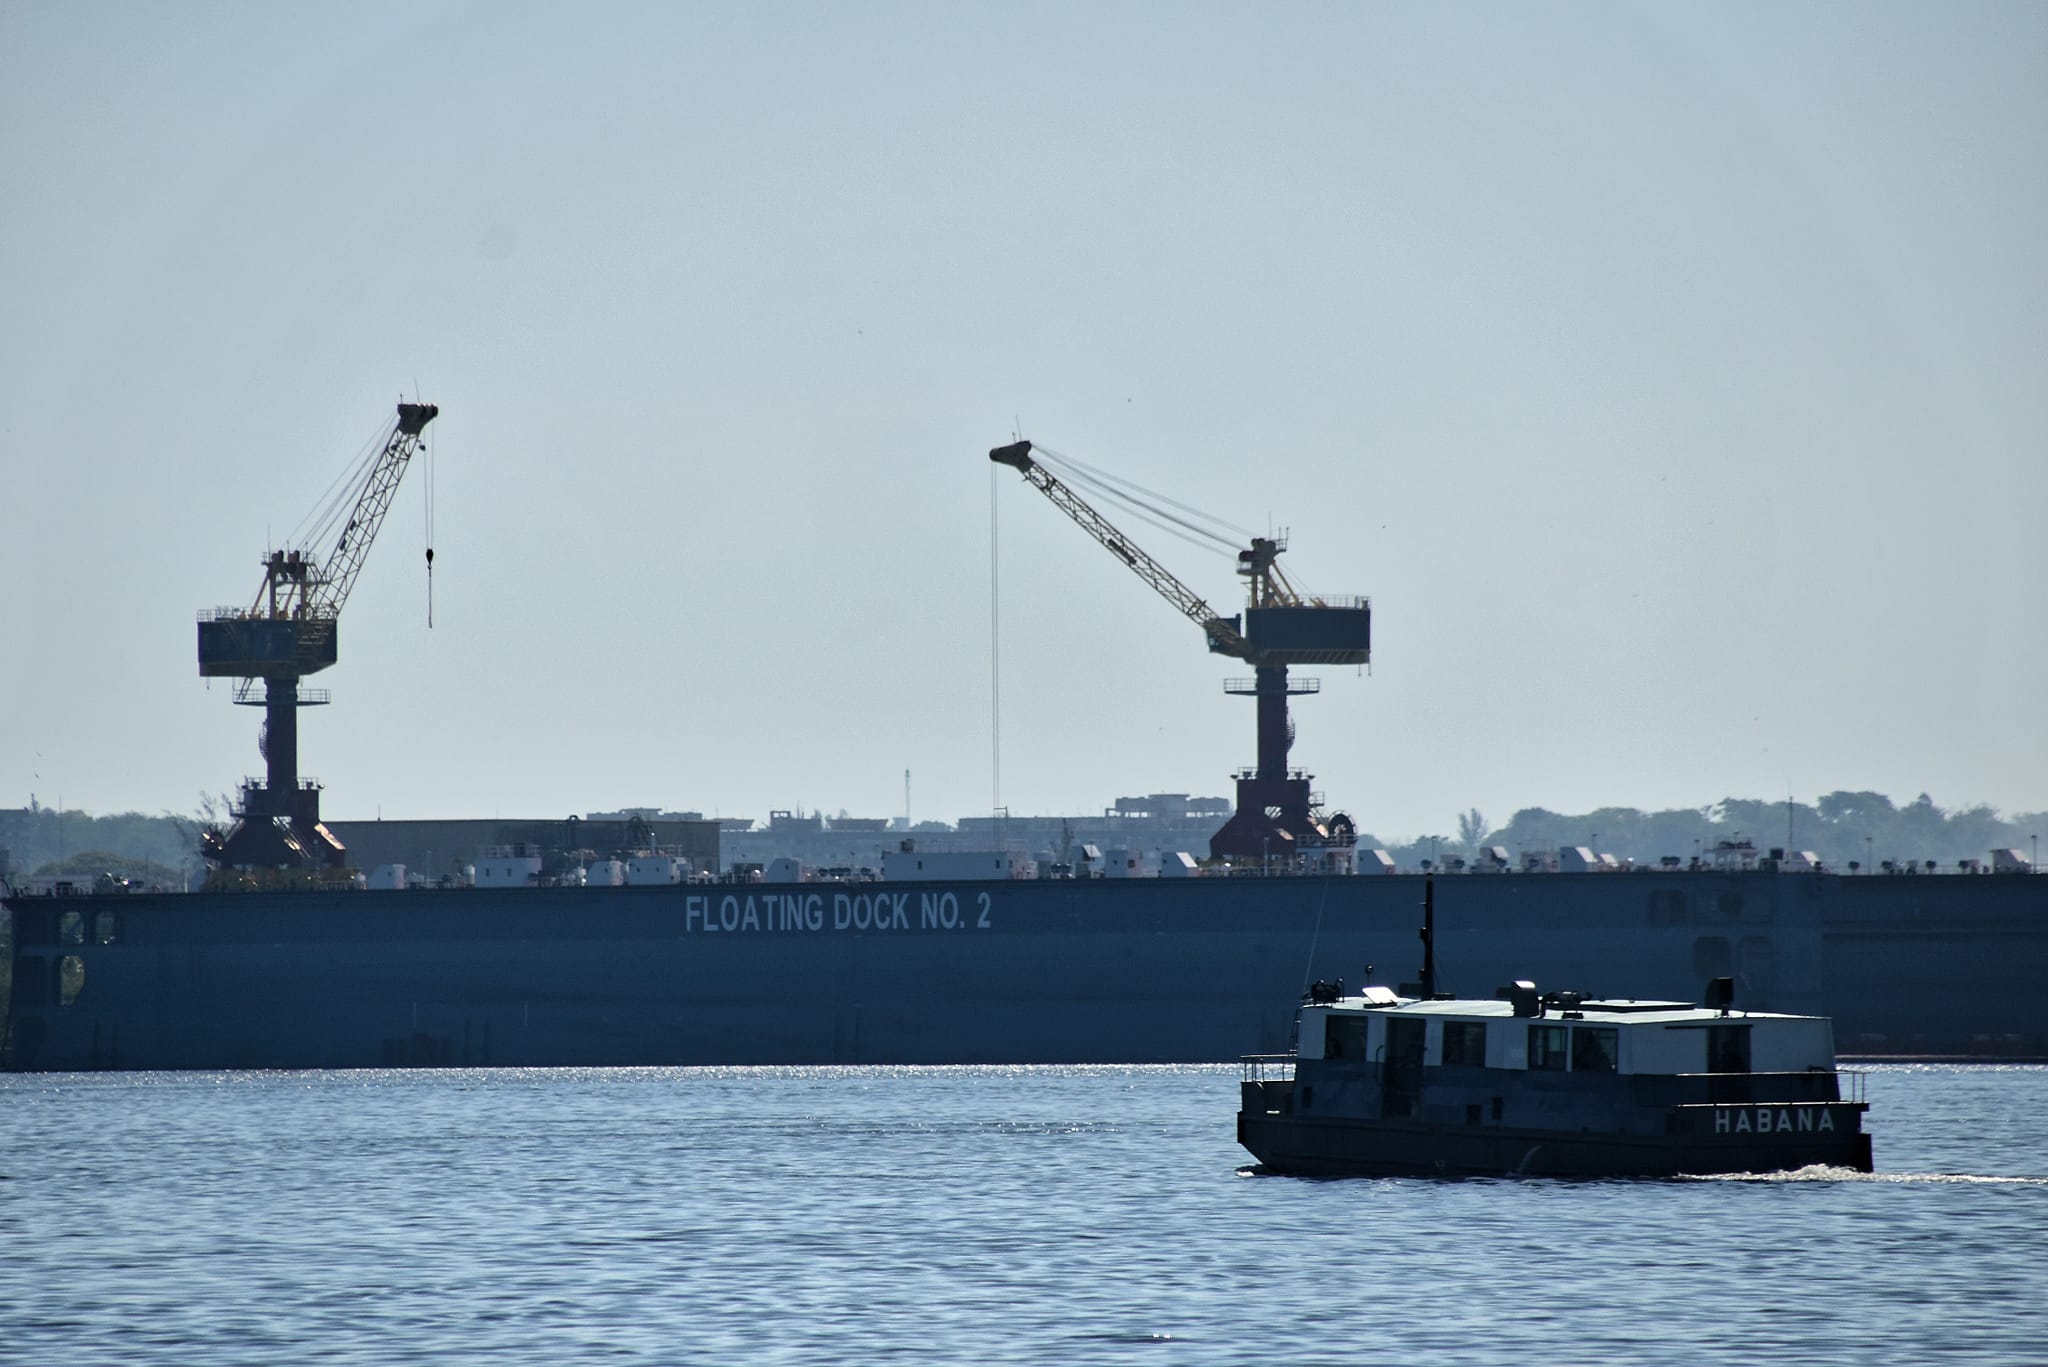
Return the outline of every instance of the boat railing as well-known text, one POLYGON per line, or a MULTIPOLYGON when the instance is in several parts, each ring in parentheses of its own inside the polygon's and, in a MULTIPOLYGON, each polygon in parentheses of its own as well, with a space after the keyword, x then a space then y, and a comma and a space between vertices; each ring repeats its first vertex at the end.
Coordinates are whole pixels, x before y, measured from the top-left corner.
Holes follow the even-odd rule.
POLYGON ((1813 1069, 1778 1072, 1735 1072, 1637 1076, 1637 1085, 1671 1096, 1675 1104, 1700 1105, 1782 1104, 1845 1101, 1861 1103, 1865 1100, 1865 1073, 1844 1069, 1813 1069))
POLYGON ((1297 1055, 1293 1053, 1279 1054, 1258 1054, 1241 1056, 1242 1081, 1249 1083, 1291 1082, 1294 1077, 1297 1055))

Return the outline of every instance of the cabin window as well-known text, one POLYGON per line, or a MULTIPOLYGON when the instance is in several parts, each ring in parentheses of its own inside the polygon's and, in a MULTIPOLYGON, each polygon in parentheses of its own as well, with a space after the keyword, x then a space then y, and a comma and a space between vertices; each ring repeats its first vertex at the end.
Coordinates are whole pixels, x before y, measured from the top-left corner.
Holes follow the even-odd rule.
POLYGON ((79 945, 84 943, 84 917, 82 913, 74 910, 67 910, 61 914, 59 925, 59 943, 67 945, 79 945))
POLYGON ((1367 1029, 1370 1022, 1362 1016, 1348 1015, 1341 1016, 1333 1013, 1325 1018, 1324 1058, 1350 1058, 1363 1059, 1367 1057, 1367 1029))
POLYGON ((1534 1024, 1529 1027, 1528 1054, 1528 1069, 1533 1070, 1565 1071, 1567 1067, 1568 1029, 1561 1025, 1546 1025, 1534 1024))
POLYGON ((1572 1030, 1572 1070, 1576 1072, 1613 1072, 1617 1071, 1618 1045, 1618 1029, 1606 1027, 1580 1027, 1572 1030))
POLYGON ((1427 1021, 1418 1017, 1393 1017, 1386 1021, 1384 1066, 1381 1077, 1382 1117, 1413 1116, 1420 1101, 1424 1078, 1427 1031, 1427 1021))
POLYGON ((1708 1031, 1708 1071, 1712 1073, 1747 1073, 1751 1071, 1750 1032, 1748 1026, 1709 1026, 1708 1031))
POLYGON ((1447 1021, 1444 1026, 1441 1056, 1444 1066, 1484 1066, 1486 1061, 1485 1040, 1486 1028, 1484 1022, 1447 1021))
POLYGON ((1660 889, 1651 891, 1648 896, 1648 921, 1651 926, 1676 926, 1688 924, 1689 916, 1686 893, 1677 889, 1660 889))
POLYGON ((117 914, 111 911, 101 911, 96 914, 95 923, 95 941, 100 944, 113 944, 119 940, 119 923, 117 914))

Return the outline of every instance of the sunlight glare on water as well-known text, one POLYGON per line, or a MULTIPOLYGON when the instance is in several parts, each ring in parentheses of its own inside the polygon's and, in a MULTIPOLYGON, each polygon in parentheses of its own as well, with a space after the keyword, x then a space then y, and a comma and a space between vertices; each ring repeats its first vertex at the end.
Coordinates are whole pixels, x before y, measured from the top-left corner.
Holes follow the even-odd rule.
POLYGON ((1616 1182, 1255 1179, 1234 1139, 1235 1067, 561 1069, 0 1077, 1 1360, 43 1363, 746 1361, 752 1362, 1265 1363, 1344 1357, 1420 1362, 1697 1361, 1704 1344, 1738 1345, 1746 1363, 2014 1363, 2048 1357, 2048 1159, 2033 1130, 2048 1098, 2048 1068, 1874 1067, 1869 1084, 1878 1173, 1816 1168, 1765 1177, 1616 1182))

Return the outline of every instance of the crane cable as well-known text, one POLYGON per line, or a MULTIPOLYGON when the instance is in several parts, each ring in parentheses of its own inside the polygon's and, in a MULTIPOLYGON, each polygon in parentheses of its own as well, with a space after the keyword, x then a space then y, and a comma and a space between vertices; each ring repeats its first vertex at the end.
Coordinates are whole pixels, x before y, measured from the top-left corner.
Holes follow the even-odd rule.
POLYGON ((1110 486, 1130 492, 1113 495, 1136 506, 1150 506, 1164 515, 1164 508, 1171 508, 1220 530, 1193 528, 1203 535, 1222 540, 1250 537, 1252 531, 1188 504, 1060 452, 1052 452, 1034 444, 1033 450, 1048 456, 1054 463, 1081 477, 1086 482, 1099 488, 1110 486), (1222 536, 1223 532, 1232 533, 1230 537, 1222 536))
POLYGON ((1002 803, 1001 792, 1001 756, 1000 723, 1001 705, 999 655, 999 568, 997 511, 999 502, 994 463, 990 463, 990 673, 992 769, 992 824, 996 824, 1000 847, 1002 803))
POLYGON ((1164 529, 1180 528, 1186 533, 1234 551, 1241 538, 1248 538, 1252 533, 1201 510, 1064 455, 1034 446, 1034 450, 1048 457, 1047 462, 1076 482, 1164 529))
POLYGON ((1157 529, 1212 554, 1218 552, 1234 557, 1252 534, 1207 513, 1033 443, 1033 449, 1043 463, 1057 471, 1068 480, 1117 505, 1124 512, 1157 529), (1242 533, 1242 541, 1218 528, 1242 533))
MULTIPOLYGON (((1114 503, 1131 516, 1181 540, 1211 553, 1221 551, 1233 559, 1256 538, 1256 532, 1244 527, 1034 442, 1031 451, 1069 483, 1078 484, 1114 503)), ((1300 600, 1314 597, 1297 591, 1276 563, 1269 570, 1290 599, 1300 600)))
POLYGON ((434 503, 435 495, 435 479, 434 446, 438 446, 438 435, 433 447, 421 442, 426 455, 426 477, 424 484, 425 555, 427 582, 427 627, 432 630, 433 622, 434 503))
POLYGON ((332 538, 340 519, 360 501, 360 491, 367 483, 396 426, 396 419, 383 423, 358 451, 352 461, 331 484, 320 500, 292 532, 284 548, 311 551, 315 542, 325 542, 332 538))

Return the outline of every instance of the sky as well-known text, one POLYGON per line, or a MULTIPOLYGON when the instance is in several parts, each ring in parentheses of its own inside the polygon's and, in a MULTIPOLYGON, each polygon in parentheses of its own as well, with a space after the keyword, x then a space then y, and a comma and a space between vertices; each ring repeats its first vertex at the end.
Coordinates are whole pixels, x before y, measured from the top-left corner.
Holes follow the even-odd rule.
MULTIPOLYGON (((330 706, 301 714, 301 762, 331 818, 546 817, 640 805, 757 818, 776 808, 927 818, 1097 812, 1125 793, 1223 794, 1254 757, 1252 711, 1196 628, 986 451, 1020 435, 1248 528, 1286 530, 1297 587, 1373 598, 1375 658, 1296 702, 1294 765, 1382 840, 1455 830, 1459 813, 1678 807, 1859 789, 2018 812, 2048 809, 2048 8, 2035 4, 516 4, 0 3, 0 804, 184 813, 262 770, 256 710, 196 674, 197 612, 254 598, 263 552, 311 511, 405 394, 441 405, 342 616, 330 706)), ((1229 560, 1133 525, 1133 537, 1224 612, 1241 593, 1229 560)))

